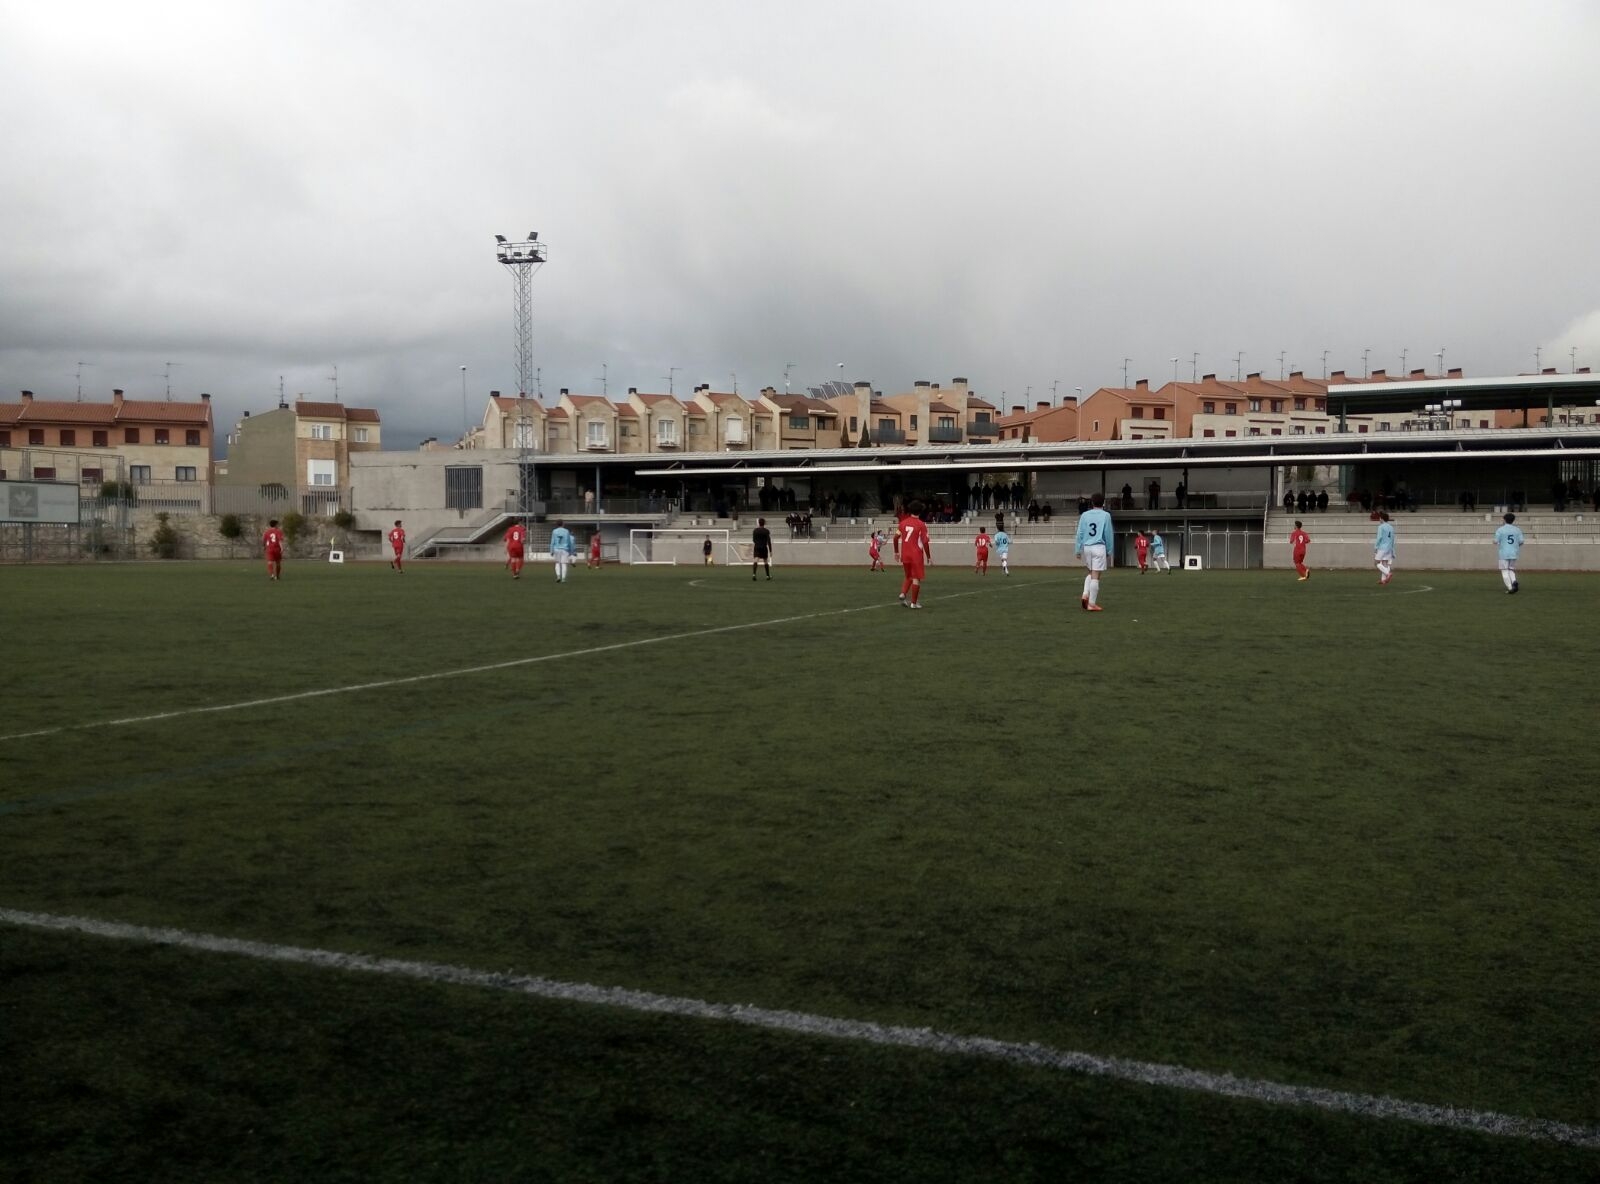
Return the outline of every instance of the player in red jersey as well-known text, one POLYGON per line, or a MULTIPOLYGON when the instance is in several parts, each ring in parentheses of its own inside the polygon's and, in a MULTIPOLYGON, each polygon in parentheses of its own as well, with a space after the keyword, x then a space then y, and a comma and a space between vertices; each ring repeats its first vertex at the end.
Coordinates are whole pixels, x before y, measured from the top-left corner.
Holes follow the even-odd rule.
POLYGON ((1297 572, 1299 581, 1305 581, 1309 579, 1310 571, 1305 562, 1308 547, 1311 540, 1309 535, 1304 532, 1301 520, 1296 520, 1294 524, 1295 529, 1289 537, 1294 565, 1297 572))
POLYGON ((1145 574, 1147 567, 1147 561, 1150 544, 1149 537, 1140 529, 1135 535, 1134 542, 1140 574, 1145 574))
POLYGON ((269 580, 279 580, 281 576, 284 538, 284 532, 280 529, 278 519, 269 520, 268 528, 264 531, 262 539, 269 580))
POLYGON ((975 574, 987 574, 991 542, 991 538, 988 534, 985 527, 980 526, 979 532, 974 541, 976 554, 975 561, 975 574))
POLYGON ((601 564, 601 535, 598 528, 590 538, 587 567, 592 568, 599 568, 601 564))
POLYGON ((396 520, 393 527, 387 537, 392 547, 393 555, 390 566, 403 574, 403 563, 406 535, 401 520, 396 520))
POLYGON ((875 530, 869 538, 868 543, 868 548, 870 560, 869 572, 887 571, 882 559, 882 537, 881 532, 875 530))
POLYGON ((913 501, 899 522, 897 530, 898 551, 905 575, 899 600, 909 608, 920 609, 920 593, 927 562, 932 559, 927 528, 920 516, 923 509, 921 501, 913 501))
POLYGON ((526 534, 525 526, 520 522, 513 522, 505 536, 505 543, 507 555, 507 563, 514 579, 519 579, 524 561, 524 546, 526 534))

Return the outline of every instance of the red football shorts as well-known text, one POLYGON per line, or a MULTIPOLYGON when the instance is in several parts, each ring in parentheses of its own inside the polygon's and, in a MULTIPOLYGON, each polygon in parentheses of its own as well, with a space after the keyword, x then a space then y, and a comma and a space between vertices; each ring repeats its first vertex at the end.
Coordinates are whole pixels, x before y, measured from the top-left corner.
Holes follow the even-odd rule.
POLYGON ((921 581, 925 574, 925 559, 921 555, 902 558, 902 564, 906 578, 921 581))
POLYGON ((517 547, 513 548, 508 548, 507 552, 508 558, 520 560, 524 558, 524 551, 522 547, 517 547))
POLYGON ((282 559, 282 553, 281 549, 273 548, 269 548, 266 552, 266 558, 268 562, 280 562, 282 559))

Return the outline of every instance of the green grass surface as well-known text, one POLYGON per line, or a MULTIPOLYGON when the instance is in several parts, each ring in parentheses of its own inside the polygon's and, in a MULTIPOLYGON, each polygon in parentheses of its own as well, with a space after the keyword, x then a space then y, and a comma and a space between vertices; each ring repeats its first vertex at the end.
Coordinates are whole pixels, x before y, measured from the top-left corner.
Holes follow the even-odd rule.
MULTIPOLYGON (((1493 574, 1408 573, 1382 591, 1369 573, 1110 575, 1100 615, 1079 612, 1077 572, 932 568, 925 613, 894 607, 897 576, 786 568, 769 584, 726 569, 608 569, 557 587, 542 567, 515 583, 488 566, 295 567, 276 585, 248 564, 0 570, 7 607, 4 734, 255 700, 749 624, 755 626, 368 690, 0 741, 0 906, 442 962, 1010 1039, 1255 1077, 1593 1125, 1600 1122, 1600 892, 1593 699, 1595 577, 1533 574, 1508 598, 1493 574)), ((15 1067, 0 1120, 17 1178, 368 1179, 1049 1179, 1075 1167, 1109 1178, 1576 1179, 1600 1161, 1587 1153, 912 1053, 7 927, 0 929, 0 1052, 15 1067)))

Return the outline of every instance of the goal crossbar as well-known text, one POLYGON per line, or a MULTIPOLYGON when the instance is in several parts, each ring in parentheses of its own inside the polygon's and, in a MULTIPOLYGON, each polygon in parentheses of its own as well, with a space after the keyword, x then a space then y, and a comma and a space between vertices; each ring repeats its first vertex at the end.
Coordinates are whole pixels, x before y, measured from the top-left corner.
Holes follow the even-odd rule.
POLYGON ((634 565, 704 564, 704 547, 707 540, 711 541, 713 562, 718 565, 737 565, 749 561, 731 539, 731 532, 725 528, 634 528, 629 531, 627 562, 634 565))

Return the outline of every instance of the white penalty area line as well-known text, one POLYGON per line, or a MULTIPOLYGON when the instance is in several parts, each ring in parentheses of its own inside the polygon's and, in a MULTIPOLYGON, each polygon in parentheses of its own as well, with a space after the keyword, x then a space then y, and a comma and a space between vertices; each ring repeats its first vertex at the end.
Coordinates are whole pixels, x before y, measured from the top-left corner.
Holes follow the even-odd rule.
MULTIPOLYGON (((589 656, 636 647, 779 625, 832 616, 859 613, 898 605, 899 601, 888 601, 850 608, 822 610, 760 621, 712 627, 500 662, 350 685, 317 689, 231 703, 206 705, 138 716, 71 724, 0 736, 0 743, 93 729, 122 727, 203 714, 227 712, 503 670, 571 658, 589 656)), ((1015 584, 1001 584, 996 587, 1022 587, 1051 581, 1026 581, 1015 584)), ((977 594, 968 592, 930 598, 942 600, 977 594)))
POLYGON ((466 967, 266 943, 182 930, 0 908, 0 922, 25 927, 239 956, 269 962, 311 966, 436 983, 504 991, 544 999, 612 1007, 635 1012, 728 1022, 756 1028, 957 1056, 970 1056, 1022 1065, 1263 1103, 1304 1107, 1376 1119, 1401 1120, 1442 1129, 1502 1136, 1593 1149, 1600 1148, 1600 1128, 1316 1087, 1290 1085, 1160 1063, 1137 1061, 1010 1041, 739 1004, 728 1004, 628 989, 477 970, 466 967))

